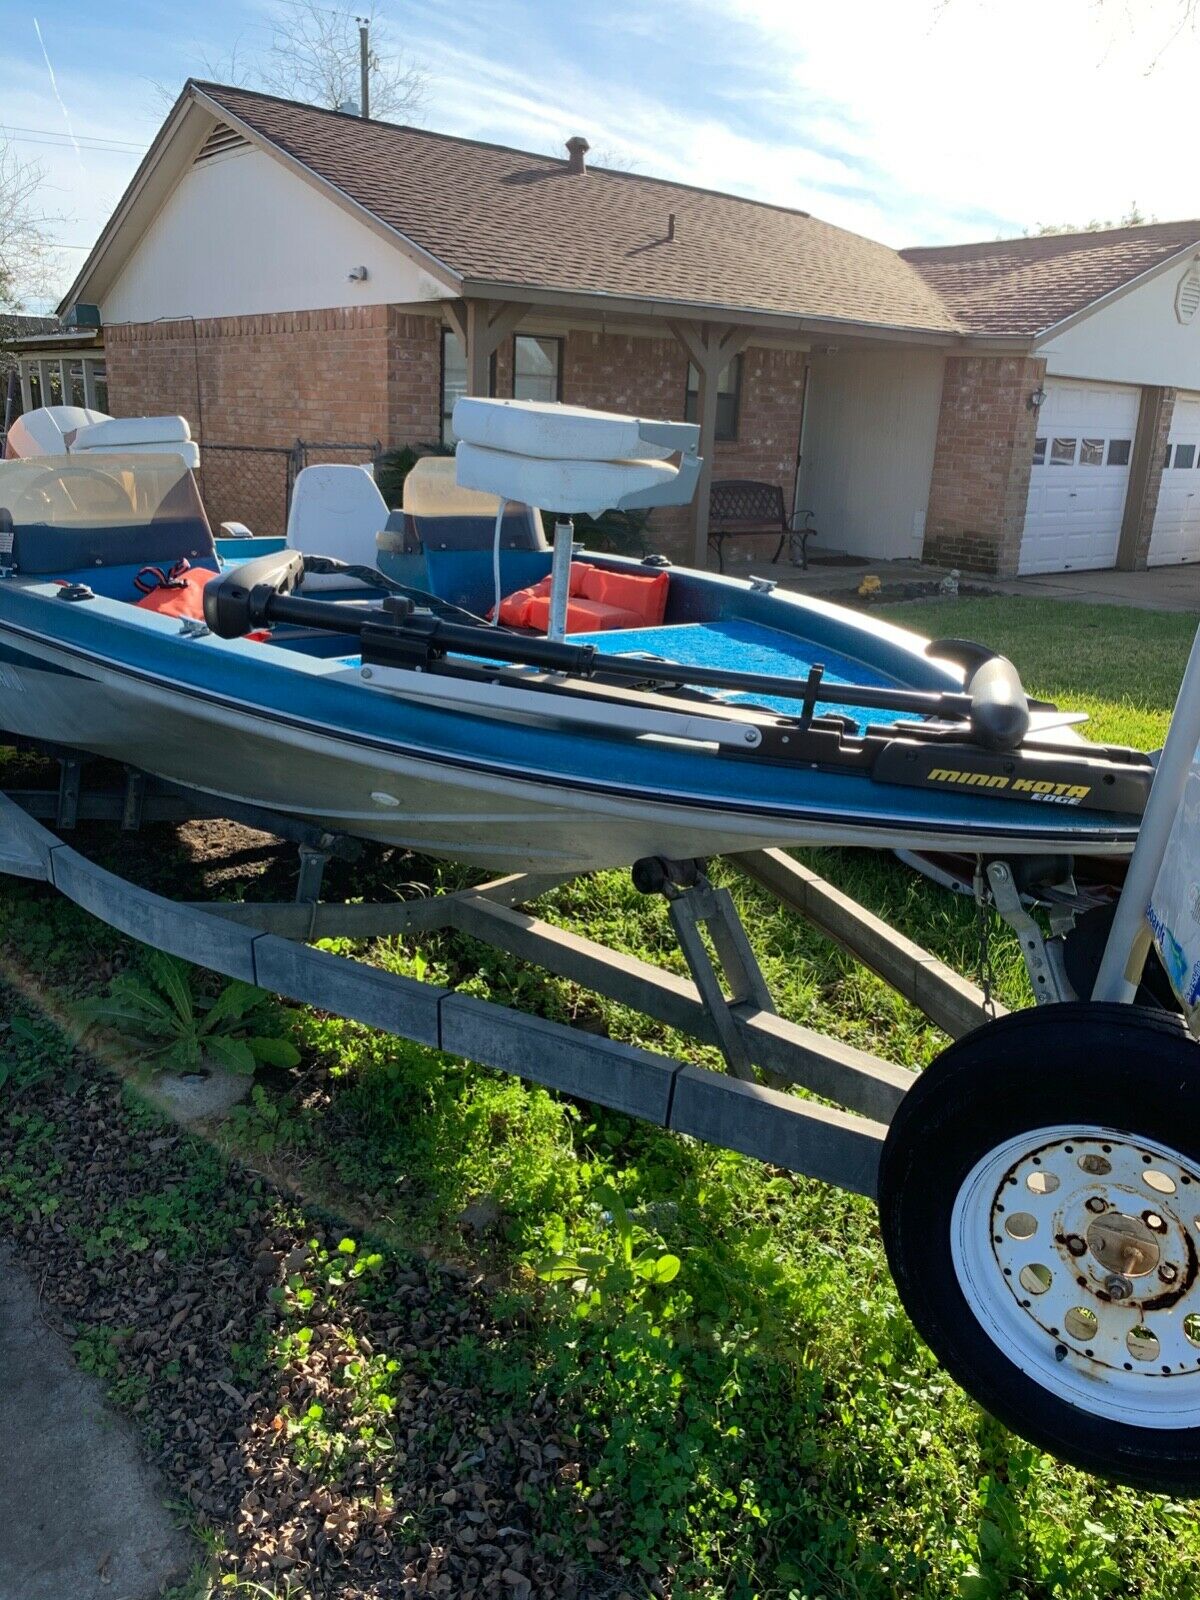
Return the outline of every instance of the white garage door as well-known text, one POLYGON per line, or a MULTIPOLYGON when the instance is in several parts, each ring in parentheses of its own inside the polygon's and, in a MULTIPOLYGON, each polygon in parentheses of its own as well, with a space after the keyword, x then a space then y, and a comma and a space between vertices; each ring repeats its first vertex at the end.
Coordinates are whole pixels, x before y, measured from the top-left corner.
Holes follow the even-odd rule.
POLYGON ((1019 568, 1022 573, 1096 569, 1115 565, 1140 399, 1139 389, 1058 379, 1046 385, 1047 396, 1039 411, 1033 463, 1019 568))
POLYGON ((1200 561, 1200 396, 1181 395, 1176 400, 1148 557, 1149 565, 1200 561))

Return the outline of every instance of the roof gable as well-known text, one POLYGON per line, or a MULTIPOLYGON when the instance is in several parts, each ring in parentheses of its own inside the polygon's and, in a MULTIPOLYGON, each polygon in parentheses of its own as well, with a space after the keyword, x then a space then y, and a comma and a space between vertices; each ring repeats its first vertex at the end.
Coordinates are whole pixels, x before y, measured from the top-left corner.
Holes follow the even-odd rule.
POLYGON ((1036 336, 1139 279, 1200 242, 1200 221, 1187 221, 1063 235, 1049 235, 944 247, 912 248, 900 252, 943 298, 964 327, 977 334, 1036 336))

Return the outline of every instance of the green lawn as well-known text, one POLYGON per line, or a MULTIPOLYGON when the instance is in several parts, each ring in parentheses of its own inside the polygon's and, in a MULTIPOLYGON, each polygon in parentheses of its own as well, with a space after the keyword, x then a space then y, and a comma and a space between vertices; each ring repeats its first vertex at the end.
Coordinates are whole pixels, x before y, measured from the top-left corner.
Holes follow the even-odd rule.
MULTIPOLYGON (((278 1076, 234 1122, 228 1139, 348 1217, 367 1218, 382 1251, 427 1248, 480 1262, 512 1300, 511 1331, 482 1348, 445 1350, 447 1371, 468 1360, 500 1416, 548 1385, 579 1438, 585 1466, 580 1482, 549 1487, 533 1511, 543 1539, 580 1541, 580 1511, 631 1559, 627 1592, 706 1596, 914 1600, 1194 1596, 1200 1589, 1200 1528, 1192 1509, 1100 1484, 1045 1457, 993 1424, 939 1369, 906 1322, 888 1275, 869 1203, 326 1016, 296 1011, 292 1025, 306 1064, 290 1081, 278 1076), (495 1202, 498 1224, 468 1247, 456 1217, 471 1201, 495 1202), (622 1249, 627 1208, 635 1257, 648 1276, 630 1273, 622 1249), (678 1276, 655 1283, 654 1262, 677 1256, 678 1276)), ((1153 747, 1161 742, 1194 627, 1192 618, 1033 601, 967 599, 902 606, 885 615, 928 634, 978 637, 1012 656, 1031 692, 1090 711, 1092 737, 1153 747)), ((717 875, 734 890, 782 1014, 919 1068, 947 1043, 918 1013, 722 864, 717 875)), ((657 1025, 456 936, 340 948, 382 965, 702 1060, 704 1054, 657 1025)), ((122 942, 46 892, 2 883, 3 939, 22 967, 59 995, 95 986, 78 976, 129 958, 122 942)), ((888 858, 825 850, 805 859, 964 972, 973 970, 974 909, 931 888, 888 858)), ((635 895, 625 874, 609 873, 565 887, 538 904, 540 913, 627 952, 681 968, 661 904, 635 895)), ((1000 993, 1012 1005, 1027 1001, 1013 941, 998 931, 1000 993)), ((409 875, 454 883, 456 873, 420 862, 409 875)))

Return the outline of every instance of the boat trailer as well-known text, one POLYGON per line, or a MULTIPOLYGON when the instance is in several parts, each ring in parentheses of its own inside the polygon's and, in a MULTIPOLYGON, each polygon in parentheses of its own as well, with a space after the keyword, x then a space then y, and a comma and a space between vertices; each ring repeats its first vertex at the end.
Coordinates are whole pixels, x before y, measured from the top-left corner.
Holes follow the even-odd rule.
MULTIPOLYGON (((0 792, 0 872, 47 883, 94 916, 137 941, 289 999, 531 1080, 570 1095, 873 1197, 886 1125, 914 1079, 914 1073, 779 1017, 730 893, 711 883, 701 862, 640 861, 632 868, 636 888, 665 896, 672 926, 690 973, 690 980, 569 932, 522 910, 572 875, 515 873, 460 891, 387 902, 334 902, 320 898, 324 869, 330 858, 357 858, 363 846, 285 814, 215 800, 140 772, 126 771, 120 784, 87 785, 88 764, 70 752, 53 752, 60 766, 58 787, 0 792), (452 929, 635 1010, 721 1052, 728 1071, 721 1073, 311 947, 318 939, 363 939, 452 929), (295 899, 269 902, 171 900, 97 864, 62 837, 84 822, 107 821, 133 833, 146 823, 230 820, 296 846, 299 862, 295 899), (801 1086, 832 1106, 790 1095, 789 1086, 801 1086)), ((983 992, 783 852, 768 849, 732 859, 747 875, 861 960, 953 1037, 968 1031, 990 1015, 983 992)))
POLYGON ((884 1243, 903 1305, 944 1366, 1001 1421, 1075 1465, 1159 1492, 1200 1495, 1200 1097, 1194 1090, 1197 1047, 1176 1012, 1131 1005, 1150 941, 1145 915, 1184 794, 1200 734, 1200 645, 1194 647, 1091 997, 1075 997, 1061 960, 1062 925, 1043 936, 1008 861, 980 862, 976 883, 1018 934, 1038 1005, 1007 1014, 989 996, 782 851, 762 850, 730 858, 741 871, 872 970, 956 1041, 920 1074, 779 1017, 729 891, 710 882, 702 862, 645 858, 632 867, 636 888, 663 896, 690 976, 685 978, 552 925, 525 909, 569 875, 528 873, 404 901, 342 903, 320 897, 326 863, 363 847, 296 818, 211 798, 136 771, 95 789, 78 754, 57 750, 59 785, 0 792, 0 872, 46 884, 130 938, 267 991, 877 1200, 884 1243), (451 929, 632 1008, 721 1053, 726 1071, 703 1067, 314 948, 315 941, 451 929), (64 838, 79 822, 105 820, 123 827, 224 818, 292 843, 300 853, 297 895, 291 902, 175 901, 102 867, 64 838))

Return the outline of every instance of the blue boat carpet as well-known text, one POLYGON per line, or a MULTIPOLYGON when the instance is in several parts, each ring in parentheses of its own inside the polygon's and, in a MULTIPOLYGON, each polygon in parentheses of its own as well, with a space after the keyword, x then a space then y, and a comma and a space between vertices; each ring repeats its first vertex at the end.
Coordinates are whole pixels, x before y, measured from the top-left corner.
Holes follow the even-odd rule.
MULTIPOLYGON (((825 682, 838 685, 853 684, 879 687, 896 686, 894 680, 863 663, 779 630, 746 621, 720 621, 568 635, 569 644, 594 644, 603 653, 639 653, 657 655, 677 663, 773 676, 801 682, 813 664, 820 663, 825 667, 825 682)), ((816 710, 850 716, 862 727, 869 723, 885 724, 912 718, 910 713, 819 703, 816 710)), ((763 705, 788 716, 800 715, 800 702, 786 698, 745 693, 727 693, 719 696, 730 703, 763 705)))

